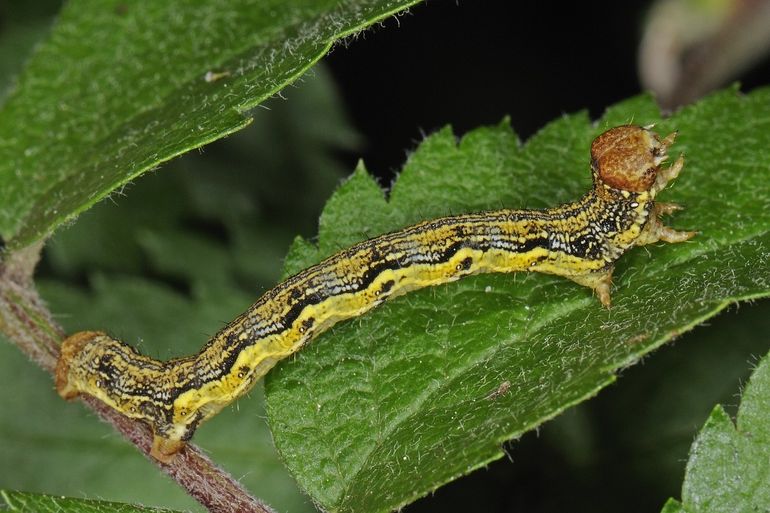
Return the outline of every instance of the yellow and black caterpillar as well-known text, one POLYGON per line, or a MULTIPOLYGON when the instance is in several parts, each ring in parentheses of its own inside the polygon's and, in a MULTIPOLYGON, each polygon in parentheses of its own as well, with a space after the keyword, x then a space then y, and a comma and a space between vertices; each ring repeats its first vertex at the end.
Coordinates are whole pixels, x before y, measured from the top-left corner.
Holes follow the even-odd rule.
POLYGON ((60 396, 69 399, 81 393, 92 395, 127 416, 148 422, 155 434, 151 455, 164 461, 176 454, 200 424, 247 391, 272 367, 337 322, 361 315, 386 300, 416 289, 446 283, 477 273, 535 271, 559 275, 593 289, 603 305, 609 307, 611 278, 615 261, 629 248, 658 241, 683 242, 696 233, 677 231, 663 225, 658 217, 678 209, 676 204, 655 203, 655 196, 683 169, 683 157, 667 168, 661 167, 676 133, 661 139, 647 127, 621 126, 606 131, 594 140, 591 147, 593 187, 579 201, 544 210, 500 210, 438 218, 361 242, 293 276, 267 292, 243 314, 219 331, 196 355, 162 362, 137 353, 134 349, 102 332, 79 332, 64 340, 56 372, 56 385, 60 396))

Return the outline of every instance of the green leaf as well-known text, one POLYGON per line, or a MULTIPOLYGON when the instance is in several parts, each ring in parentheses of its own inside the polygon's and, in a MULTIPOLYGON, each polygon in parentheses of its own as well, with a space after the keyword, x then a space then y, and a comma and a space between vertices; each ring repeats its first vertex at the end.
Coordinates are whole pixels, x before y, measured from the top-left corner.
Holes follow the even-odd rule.
POLYGON ((0 113, 0 235, 12 250, 47 236, 54 228, 144 172, 173 157, 239 130, 251 121, 244 113, 298 78, 327 52, 333 42, 413 4, 418 0, 241 0, 229 3, 176 1, 126 3, 121 1, 79 0, 66 3, 48 40, 36 50, 0 113))
POLYGON ((692 446, 682 489, 682 504, 670 498, 662 511, 679 511, 691 513, 748 512, 770 511, 770 424, 770 355, 764 357, 752 374, 743 395, 735 426, 720 404, 716 406, 692 446))
POLYGON ((66 497, 5 490, 0 490, 0 498, 4 501, 0 505, 0 510, 22 513, 59 513, 64 511, 69 513, 172 513, 171 510, 150 508, 128 504, 66 497))
POLYGON ((594 394, 615 379, 616 372, 737 300, 766 296, 770 293, 770 164, 764 155, 770 144, 770 89, 760 89, 746 96, 729 89, 662 120, 651 98, 639 97, 612 107, 595 126, 581 113, 552 122, 522 147, 507 124, 474 130, 458 142, 448 128, 430 136, 411 155, 388 200, 361 168, 331 199, 321 218, 318 248, 300 241, 290 252, 286 273, 293 273, 358 240, 439 215, 505 206, 535 208, 575 200, 589 187, 588 150, 591 140, 607 127, 624 123, 655 124, 657 132, 681 131, 672 153, 685 152, 688 161, 680 179, 660 197, 687 207, 667 221, 676 228, 700 230, 699 236, 685 244, 661 244, 630 252, 617 265, 612 310, 604 310, 588 290, 558 278, 539 275, 479 276, 400 297, 368 315, 338 326, 269 375, 266 382, 268 412, 276 445, 298 482, 326 511, 385 512, 402 506, 453 479, 502 456, 501 445, 594 394))

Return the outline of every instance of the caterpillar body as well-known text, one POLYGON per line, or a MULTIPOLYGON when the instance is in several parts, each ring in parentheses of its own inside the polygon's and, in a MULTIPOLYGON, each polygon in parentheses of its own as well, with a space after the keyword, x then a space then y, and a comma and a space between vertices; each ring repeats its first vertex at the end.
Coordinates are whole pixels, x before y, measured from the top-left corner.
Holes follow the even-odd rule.
POLYGON ((677 231, 662 224, 659 217, 680 208, 675 204, 655 203, 655 195, 682 170, 684 160, 681 156, 669 167, 661 167, 676 133, 661 139, 650 128, 625 125, 608 130, 594 140, 591 147, 593 186, 580 200, 545 210, 500 210, 438 218, 360 242, 293 276, 267 292, 244 313, 220 330, 196 355, 160 362, 101 332, 79 332, 64 340, 56 371, 56 385, 60 396, 69 399, 82 393, 92 395, 127 416, 147 422, 155 433, 151 455, 166 462, 190 439, 199 424, 245 393, 272 367, 337 322, 361 315, 388 299, 416 289, 446 283, 477 273, 534 271, 559 275, 592 289, 604 306, 609 307, 611 278, 615 261, 629 248, 658 241, 683 242, 696 232, 677 231))

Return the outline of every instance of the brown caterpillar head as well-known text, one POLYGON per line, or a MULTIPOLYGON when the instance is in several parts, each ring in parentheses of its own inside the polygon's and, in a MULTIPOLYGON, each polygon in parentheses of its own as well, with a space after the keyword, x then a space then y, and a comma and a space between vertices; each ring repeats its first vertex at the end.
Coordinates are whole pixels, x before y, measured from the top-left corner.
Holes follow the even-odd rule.
POLYGON ((634 192, 649 191, 655 182, 660 164, 667 159, 667 148, 674 141, 675 132, 662 140, 648 128, 631 125, 624 125, 609 129, 594 139, 591 147, 592 167, 595 182, 605 184, 612 188, 634 192))

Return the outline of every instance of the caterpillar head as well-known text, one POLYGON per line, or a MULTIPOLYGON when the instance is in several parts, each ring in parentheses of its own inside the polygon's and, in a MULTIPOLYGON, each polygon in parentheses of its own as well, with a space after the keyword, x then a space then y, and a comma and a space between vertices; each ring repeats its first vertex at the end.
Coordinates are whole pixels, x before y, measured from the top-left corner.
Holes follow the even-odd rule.
POLYGON ((662 139, 648 127, 625 125, 609 129, 597 137, 591 145, 591 162, 595 183, 601 183, 613 188, 633 192, 649 191, 655 183, 660 165, 668 158, 667 149, 674 141, 677 133, 673 133, 662 139))

